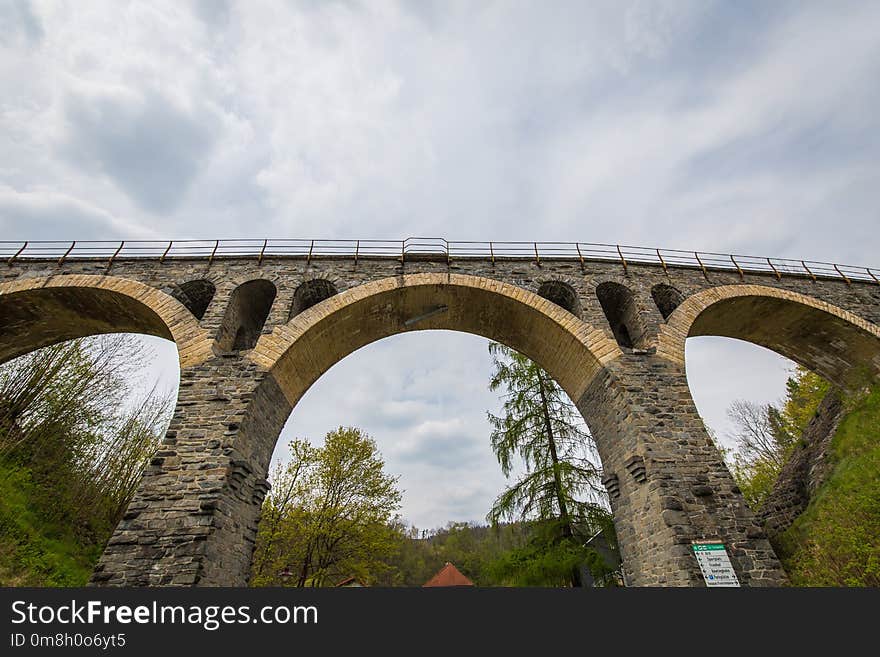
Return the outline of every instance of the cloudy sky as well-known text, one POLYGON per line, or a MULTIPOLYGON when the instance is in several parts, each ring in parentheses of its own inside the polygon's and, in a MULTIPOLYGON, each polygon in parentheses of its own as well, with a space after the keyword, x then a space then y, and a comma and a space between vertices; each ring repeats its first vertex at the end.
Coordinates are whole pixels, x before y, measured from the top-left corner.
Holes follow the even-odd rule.
MULTIPOLYGON (((578 240, 747 253, 876 265, 880 149, 880 3, 734 2, 330 2, 49 2, 0 0, 0 239, 234 238, 238 237, 385 238, 426 235, 460 239, 578 240)), ((319 437, 338 424, 360 425, 374 435, 406 490, 404 515, 422 527, 481 518, 503 483, 488 446, 485 413, 499 404, 484 386, 491 369, 484 340, 461 334, 429 333, 390 338, 355 353, 324 375, 295 410, 282 437, 319 437)), ((700 410, 722 436, 728 431, 724 410, 733 397, 767 401, 780 397, 788 364, 775 355, 730 341, 702 338, 688 343, 688 372, 700 410)), ((156 344, 157 370, 167 382, 176 378, 173 346, 156 344)))

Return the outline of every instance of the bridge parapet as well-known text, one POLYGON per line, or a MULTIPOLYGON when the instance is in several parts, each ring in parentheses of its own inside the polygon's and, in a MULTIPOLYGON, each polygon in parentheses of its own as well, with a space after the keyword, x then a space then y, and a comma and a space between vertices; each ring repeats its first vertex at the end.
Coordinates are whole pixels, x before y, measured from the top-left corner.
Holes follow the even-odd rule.
POLYGON ((880 271, 865 267, 825 262, 626 245, 579 242, 481 241, 451 241, 444 238, 409 237, 401 240, 249 239, 209 240, 62 241, 0 241, 0 258, 10 264, 19 259, 54 260, 61 264, 70 259, 106 260, 108 269, 119 259, 209 259, 254 257, 260 265, 264 259, 278 257, 306 259, 337 258, 365 259, 374 258, 390 258, 405 261, 444 261, 449 263, 454 259, 528 260, 540 265, 542 260, 571 260, 584 264, 588 262, 611 262, 620 264, 626 272, 630 264, 647 264, 660 266, 665 271, 671 268, 697 269, 705 273, 712 271, 735 271, 742 277, 747 273, 770 273, 777 277, 787 276, 870 282, 880 285, 880 271))

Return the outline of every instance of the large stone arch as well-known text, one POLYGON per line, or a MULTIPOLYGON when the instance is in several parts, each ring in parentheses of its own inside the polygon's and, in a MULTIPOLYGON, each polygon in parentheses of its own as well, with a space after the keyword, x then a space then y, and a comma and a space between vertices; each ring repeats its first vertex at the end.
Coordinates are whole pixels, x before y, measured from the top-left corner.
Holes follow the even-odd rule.
POLYGON ((841 387, 848 388, 863 382, 866 377, 880 376, 880 327, 834 305, 793 291, 758 285, 728 285, 709 289, 688 297, 672 312, 659 332, 657 355, 680 365, 685 365, 685 342, 688 337, 710 335, 735 338, 764 346, 802 365, 841 387))
POLYGON ((177 412, 161 449, 146 471, 141 486, 101 559, 92 580, 96 584, 130 585, 161 584, 244 585, 248 578, 262 499, 266 490, 271 455, 285 421, 302 394, 332 365, 362 346, 394 334, 414 330, 445 329, 469 332, 499 340, 537 360, 555 377, 573 399, 577 401, 607 364, 623 354, 607 336, 557 305, 525 289, 477 276, 425 273, 386 278, 350 288, 311 306, 268 334, 262 334, 253 350, 229 357, 222 354, 194 369, 183 393, 193 402, 177 412), (183 490, 168 490, 169 481, 181 481, 183 490))
MULTIPOLYGON (((529 356, 556 379, 572 400, 579 400, 595 378, 609 362, 622 355, 620 348, 600 330, 594 328, 554 303, 530 291, 498 281, 470 275, 420 273, 380 279, 338 293, 301 312, 285 324, 262 336, 248 357, 270 375, 255 393, 254 409, 276 407, 283 403, 279 396, 292 408, 315 381, 335 364, 356 350, 380 339, 408 331, 445 329, 466 332, 499 341, 529 356)), ((252 423, 261 425, 261 430, 240 447, 264 477, 268 471, 271 454, 288 414, 273 414, 274 422, 271 426, 266 423, 266 412, 260 412, 261 418, 252 412, 242 424, 243 430, 252 423)))
POLYGON ((530 291, 498 281, 471 275, 421 273, 377 280, 339 293, 307 309, 259 340, 250 358, 271 373, 293 406, 310 386, 331 366, 352 352, 374 341, 399 333, 416 330, 442 329, 463 331, 499 341, 523 353, 542 365, 560 384, 573 400, 580 399, 592 380, 607 363, 622 354, 618 346, 600 330, 594 328, 554 303, 530 291))
MULTIPOLYGON (((146 469, 138 491, 97 566, 91 582, 101 585, 244 585, 248 579, 272 450, 288 415, 304 393, 333 364, 364 345, 401 332, 434 329, 459 330, 495 339, 529 356, 545 368, 567 392, 595 431, 628 580, 631 585, 702 585, 704 581, 690 549, 690 541, 721 540, 729 547, 731 558, 744 585, 775 585, 786 581, 780 565, 710 439, 690 397, 683 366, 685 336, 706 329, 694 321, 713 299, 700 297, 682 304, 669 316, 666 353, 659 355, 648 349, 624 353, 607 329, 596 328, 554 303, 525 288, 477 275, 425 272, 386 277, 346 289, 311 306, 261 336, 252 350, 215 356, 183 373, 182 398, 159 452, 146 469), (679 353, 675 351, 674 330, 682 334, 679 353)), ((287 312, 286 304, 275 304, 275 318, 287 312)))
POLYGON ((0 363, 40 348, 75 338, 118 332, 135 332, 162 337, 176 342, 181 369, 199 364, 212 356, 211 341, 190 311, 175 298, 151 286, 127 278, 93 275, 59 275, 46 277, 23 278, 0 284, 0 363))
MULTIPOLYGON (((283 426, 294 406, 316 380, 336 363, 363 346, 396 334, 420 330, 457 330, 497 340, 532 358, 551 374, 574 401, 580 400, 595 379, 608 379, 607 365, 624 354, 613 340, 563 308, 529 290, 478 276, 451 274, 418 273, 380 279, 342 291, 300 312, 286 323, 263 335, 245 358, 266 374, 254 387, 242 419, 235 424, 234 463, 248 463, 236 486, 241 490, 258 489, 268 474, 271 456, 283 426)), ((231 538, 209 544, 198 580, 199 584, 242 584, 249 572, 252 544, 235 545, 234 552, 229 549, 231 538)), ((245 503, 237 493, 237 501, 228 503, 236 509, 224 526, 235 526, 237 535, 255 536, 260 506, 245 503)), ((609 433, 604 443, 612 444, 618 436, 609 433)), ((580 408, 589 423, 591 408, 580 408)))

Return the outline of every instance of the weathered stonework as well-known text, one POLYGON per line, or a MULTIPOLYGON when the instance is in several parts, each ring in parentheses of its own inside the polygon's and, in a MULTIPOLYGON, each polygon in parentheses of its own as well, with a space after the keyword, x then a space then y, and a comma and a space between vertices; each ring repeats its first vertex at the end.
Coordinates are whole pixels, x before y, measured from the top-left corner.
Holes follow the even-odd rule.
POLYGON ((845 407, 839 391, 831 390, 822 401, 791 456, 782 469, 769 496, 761 508, 758 517, 771 540, 790 527, 797 517, 805 511, 815 493, 827 478, 833 465, 830 450, 832 440, 845 413, 845 407))
POLYGON ((847 388, 880 373, 880 286, 864 283, 682 268, 566 260, 398 260, 391 258, 241 258, 115 260, 109 273, 106 260, 17 261, 3 271, 0 287, 0 362, 62 340, 106 332, 135 331, 175 340, 180 354, 181 386, 173 421, 93 576, 94 585, 245 585, 272 450, 289 411, 316 379, 352 351, 381 338, 410 330, 447 329, 465 331, 501 341, 534 359, 552 374, 576 403, 594 434, 604 466, 629 585, 702 586, 703 581, 689 546, 692 540, 723 539, 742 584, 751 586, 783 584, 787 580, 757 519, 750 513, 696 411, 685 377, 684 341, 690 335, 722 335, 752 341, 780 352, 847 388))

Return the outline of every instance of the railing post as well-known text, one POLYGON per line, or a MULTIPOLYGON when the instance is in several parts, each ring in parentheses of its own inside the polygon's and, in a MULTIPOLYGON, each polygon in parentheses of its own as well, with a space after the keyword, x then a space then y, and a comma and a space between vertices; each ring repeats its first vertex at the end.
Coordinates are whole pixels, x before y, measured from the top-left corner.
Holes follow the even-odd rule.
POLYGON ((622 262, 625 274, 629 275, 628 274, 628 268, 627 263, 623 255, 619 245, 616 245, 616 248, 621 261, 622 262))
POLYGON ((534 248, 537 266, 541 266, 540 258, 539 256, 537 242, 534 242, 534 248))
POLYGON ((309 265, 312 257, 314 245, 314 240, 311 240, 309 252, 307 258, 307 266, 309 265))
POLYGON ((165 258, 171 249, 172 248, 173 240, 169 241, 168 245, 159 260, 160 264, 163 263, 165 258))
POLYGON ((847 285, 851 285, 851 281, 848 277, 844 275, 836 264, 833 264, 833 266, 837 272, 844 280, 847 284, 847 285))
POLYGON ((873 273, 870 269, 871 268, 866 268, 866 270, 870 277, 879 285, 880 285, 880 281, 873 273))
POLYGON ((69 255, 75 246, 77 241, 73 241, 70 246, 67 250, 62 256, 59 260, 58 263, 59 266, 63 265, 63 263, 68 255, 69 255))
POLYGON ((781 275, 775 267, 769 257, 766 259, 773 272, 776 276, 778 280, 781 280, 781 275))
POLYGON ((354 262, 355 266, 356 266, 358 262, 359 252, 359 244, 360 240, 356 240, 356 249, 354 257, 354 262))
POLYGON ((262 262, 267 245, 268 241, 268 239, 264 239, 264 240, 258 259, 258 266, 260 266, 262 262))
POLYGON ((813 282, 817 282, 817 278, 804 261, 802 259, 801 263, 804 268, 807 272, 813 282))
POLYGON ((659 248, 656 248, 656 253, 661 264, 664 270, 664 273, 668 275, 668 269, 664 259, 663 258, 661 253, 660 252, 659 248))
POLYGON ((122 249, 124 247, 125 241, 121 241, 119 246, 109 260, 106 271, 109 272, 115 259, 122 249))
POLYGON ((490 257, 493 267, 495 266, 495 258, 494 253, 493 244, 490 240, 489 244, 490 252, 490 257))
POLYGON ((214 247, 209 257, 208 264, 210 266, 212 262, 217 250, 219 246, 219 240, 216 240, 215 243, 214 247))
POLYGON ((703 263, 698 254, 695 250, 694 255, 703 273, 704 277, 708 282, 709 280, 708 273, 703 263))
POLYGON ((579 245, 580 244, 576 242, 575 244, 579 259, 582 272, 586 271, 585 270, 585 265, 584 258, 581 252, 579 245))
POLYGON ((9 258, 7 262, 8 266, 12 266, 14 261, 27 247, 29 242, 25 241, 24 243, 13 256, 9 258))
POLYGON ((730 258, 736 269, 740 277, 741 281, 745 280, 744 279, 744 274, 742 270, 736 261, 733 255, 731 253, 730 258))

